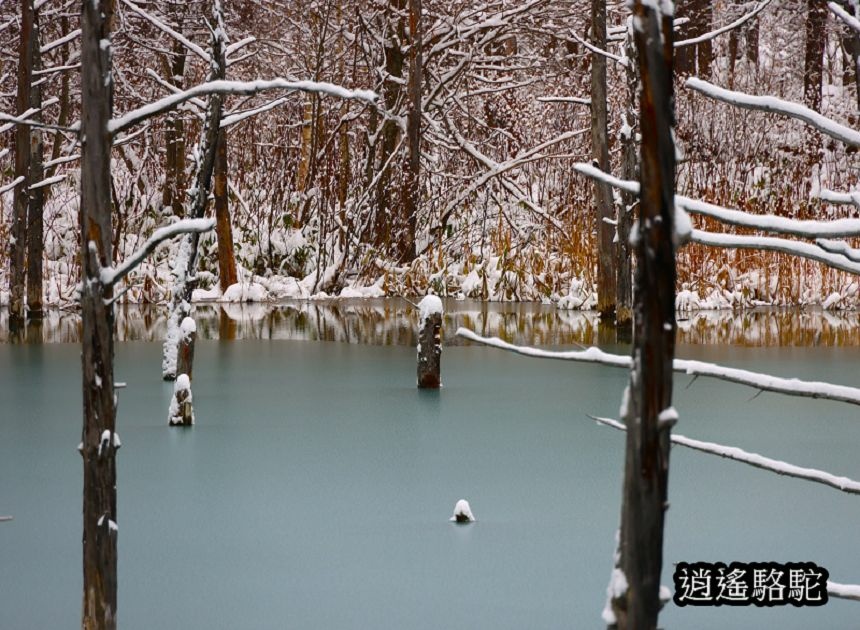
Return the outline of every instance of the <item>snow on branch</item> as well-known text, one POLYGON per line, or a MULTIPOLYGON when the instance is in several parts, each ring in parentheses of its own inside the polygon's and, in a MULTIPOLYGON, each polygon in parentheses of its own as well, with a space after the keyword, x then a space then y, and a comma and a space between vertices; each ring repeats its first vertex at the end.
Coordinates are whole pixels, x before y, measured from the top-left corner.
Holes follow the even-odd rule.
POLYGON ((231 55, 239 50, 249 44, 257 41, 257 38, 254 36, 248 36, 234 43, 227 46, 225 50, 225 56, 229 57, 231 55))
POLYGON ((591 106, 591 99, 587 98, 554 96, 546 96, 542 97, 536 97, 536 101, 544 103, 571 103, 591 106))
POLYGON ((754 10, 735 21, 725 26, 705 34, 692 38, 675 42, 673 47, 679 48, 704 42, 715 38, 720 35, 735 29, 739 27, 760 13, 764 8, 770 4, 772 0, 763 0, 754 10))
POLYGON ((30 185, 29 189, 32 190, 50 186, 61 181, 65 180, 68 174, 62 174, 47 178, 40 181, 31 185, 30 185))
MULTIPOLYGON (((697 440, 676 434, 670 434, 671 442, 691 449, 740 462, 781 475, 802 479, 826 485, 849 494, 860 494, 860 482, 851 479, 843 476, 837 476, 821 470, 801 467, 754 453, 748 452, 736 447, 727 446, 711 442, 697 440)), ((589 416, 599 423, 626 432, 626 426, 620 422, 614 419, 589 416)))
POLYGON ((838 192, 827 189, 820 189, 813 197, 829 203, 840 205, 847 205, 852 204, 860 210, 860 192, 838 192))
MULTIPOLYGON (((675 195, 675 202, 689 213, 707 216, 727 224, 808 238, 830 238, 860 236, 860 219, 845 218, 828 221, 792 219, 769 214, 755 215, 741 211, 727 208, 681 195, 675 195)), ((619 179, 587 163, 576 163, 573 168, 582 174, 633 194, 639 194, 639 182, 619 179)), ((846 194, 847 199, 844 203, 851 203, 852 195, 846 194)))
POLYGON ((828 251, 817 245, 804 242, 774 237, 744 235, 720 233, 715 233, 694 229, 691 235, 691 241, 705 245, 733 249, 749 249, 775 251, 794 255, 823 263, 833 268, 855 274, 860 274, 860 263, 853 262, 844 255, 828 251))
MULTIPOLYGON (((727 367, 712 363, 675 358, 673 362, 673 371, 695 376, 704 376, 748 386, 761 390, 796 396, 839 401, 860 406, 860 388, 815 381, 805 381, 794 378, 786 378, 734 368, 727 367)), ((630 369, 633 365, 631 356, 611 354, 594 347, 579 351, 550 351, 511 344, 496 337, 483 337, 466 328, 457 329, 457 335, 469 340, 530 357, 593 363, 614 367, 630 369)))
POLYGON ((4 193, 14 188, 19 184, 25 180, 25 176, 19 176, 9 183, 0 187, 0 194, 4 193))
POLYGON ((0 121, 9 121, 8 124, 0 125, 0 134, 12 129, 16 124, 25 124, 37 127, 44 127, 48 126, 40 123, 29 121, 30 117, 59 102, 59 98, 54 97, 45 100, 42 104, 42 108, 30 108, 26 110, 17 117, 4 113, 0 113, 0 121))
POLYGON ((828 580, 827 585, 827 592, 830 597, 860 601, 860 585, 852 585, 833 582, 828 580))
POLYGON ((106 286, 112 286, 122 279, 137 266, 162 242, 175 236, 192 232, 201 233, 212 230, 215 225, 215 218, 210 219, 184 219, 165 227, 156 229, 143 246, 127 258, 117 268, 107 267, 101 269, 101 281, 106 286))
POLYGON ((731 104, 740 108, 775 113, 794 118, 805 122, 819 131, 851 146, 860 147, 860 132, 836 122, 802 105, 771 96, 757 96, 722 88, 692 76, 684 83, 687 87, 714 99, 731 104))
POLYGON ((125 5, 135 13, 148 21, 157 28, 175 39, 199 57, 208 64, 211 59, 209 54, 202 48, 154 16, 145 11, 129 0, 122 0, 125 5))
POLYGON ((273 100, 259 107, 225 116, 220 123, 220 128, 225 128, 248 118, 273 109, 288 101, 290 96, 284 96, 273 100))
POLYGON ((848 260, 860 263, 860 249, 853 248, 847 243, 843 241, 838 241, 826 239, 817 239, 816 244, 824 250, 828 252, 839 254, 846 257, 848 260))
POLYGON ((370 90, 350 90, 331 83, 311 81, 291 81, 281 78, 267 80, 245 81, 218 80, 202 83, 187 90, 170 95, 111 120, 108 125, 108 131, 113 134, 120 132, 151 117, 170 110, 182 103, 197 97, 212 94, 229 94, 249 96, 263 92, 278 89, 316 93, 347 99, 359 99, 373 104, 378 96, 370 90))
POLYGON ((847 25, 860 35, 860 21, 854 16, 850 14, 835 2, 829 2, 828 7, 832 13, 838 17, 847 25))
POLYGON ((579 36, 575 31, 571 31, 571 36, 575 42, 583 46, 593 53, 601 55, 625 67, 630 63, 628 58, 619 56, 597 47, 579 36))
POLYGON ((44 54, 54 49, 64 45, 80 37, 81 33, 81 29, 76 29, 58 39, 41 46, 40 49, 40 53, 44 54))

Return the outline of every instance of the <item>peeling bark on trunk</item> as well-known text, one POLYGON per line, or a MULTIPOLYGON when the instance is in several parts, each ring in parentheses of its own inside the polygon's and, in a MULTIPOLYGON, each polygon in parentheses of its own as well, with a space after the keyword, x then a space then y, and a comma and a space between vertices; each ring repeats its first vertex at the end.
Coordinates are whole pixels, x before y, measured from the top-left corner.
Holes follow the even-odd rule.
POLYGON ((641 110, 642 147, 640 184, 641 188, 635 298, 635 335, 630 383, 625 393, 626 450, 619 559, 628 587, 612 602, 618 628, 655 630, 661 605, 659 598, 664 520, 667 501, 670 431, 673 420, 661 412, 671 407, 672 385, 672 367, 676 329, 675 314, 675 257, 673 241, 675 152, 672 135, 674 121, 672 67, 673 39, 671 15, 663 15, 640 0, 636 0, 633 11, 640 26, 634 29, 642 79, 641 110))
POLYGON ((111 289, 102 284, 101 269, 110 264, 111 208, 110 158, 111 138, 107 128, 112 112, 112 81, 110 65, 109 24, 112 12, 108 0, 82 2, 81 24, 82 97, 81 220, 81 255, 83 278, 81 297, 82 337, 83 407, 82 453, 84 470, 83 515, 83 589, 82 626, 85 630, 111 630, 116 628, 117 584, 117 549, 116 450, 119 445, 115 435, 116 411, 113 372, 113 307, 105 302, 111 299, 111 289))
POLYGON ((228 287, 238 282, 230 216, 228 201, 228 171, 227 138, 225 130, 220 128, 217 140, 217 148, 214 166, 214 199, 218 248, 219 281, 222 292, 226 291, 228 287))
MULTIPOLYGON (((616 264, 615 227, 605 221, 615 219, 611 188, 607 184, 594 179, 593 184, 597 234, 598 238, 598 272, 597 309, 601 319, 611 320, 615 318, 617 274, 616 264)), ((591 133, 593 157, 598 167, 605 172, 610 172, 607 128, 606 58, 599 54, 591 54, 591 133)), ((591 0, 592 42, 594 46, 602 50, 606 48, 606 0, 591 0)))
MULTIPOLYGON (((43 291, 43 212, 45 188, 41 187, 29 192, 27 220, 27 318, 40 319, 43 315, 42 295, 43 291)), ((43 130, 33 127, 29 131, 29 175, 28 180, 31 185, 40 182, 44 179, 43 155, 43 130)), ((32 73, 41 69, 41 61, 38 11, 34 11, 31 41, 32 53, 32 73)), ((31 86, 30 101, 30 108, 42 109, 42 91, 40 85, 31 86)), ((37 114, 32 117, 36 122, 41 122, 41 114, 37 114)))

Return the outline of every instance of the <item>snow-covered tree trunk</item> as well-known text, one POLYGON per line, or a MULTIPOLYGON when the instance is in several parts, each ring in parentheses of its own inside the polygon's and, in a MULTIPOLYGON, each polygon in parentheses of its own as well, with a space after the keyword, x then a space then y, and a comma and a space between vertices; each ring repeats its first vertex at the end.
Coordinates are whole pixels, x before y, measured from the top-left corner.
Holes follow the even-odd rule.
MULTIPOLYGON (((616 287, 617 279, 616 260, 615 227, 606 221, 615 219, 611 188, 603 182, 594 180, 593 184, 598 244, 598 270, 597 309, 602 319, 614 319, 616 308, 616 287)), ((607 105, 606 58, 601 54, 591 54, 591 133, 593 158, 599 168, 607 173, 610 169, 607 130, 607 105)), ((606 0, 591 0, 591 13, 592 45, 601 50, 606 49, 606 0)))
POLYGON ((443 311, 442 301, 436 295, 429 295, 424 297, 418 305, 420 314, 419 327, 419 335, 417 351, 417 384, 419 388, 434 389, 441 387, 441 331, 443 311))
POLYGON ((174 384, 174 393, 169 407, 168 420, 170 426, 193 426, 194 422, 193 401, 189 376, 186 374, 179 374, 174 384))
POLYGON ((82 629, 87 630, 111 630, 116 628, 117 586, 117 550, 116 449, 120 445, 115 433, 116 411, 113 368, 113 308, 110 302, 112 289, 102 281, 102 270, 110 264, 111 234, 111 194, 110 163, 111 137, 108 127, 112 111, 112 84, 109 22, 113 11, 110 0, 82 2, 81 71, 82 95, 81 143, 81 255, 83 279, 81 293, 83 399, 84 416, 81 449, 83 460, 83 588, 82 629))
POLYGON ((641 127, 642 131, 639 222, 636 242, 637 262, 634 304, 635 316, 633 363, 629 385, 625 392, 622 414, 628 426, 627 435, 619 554, 621 576, 613 575, 613 584, 617 585, 612 602, 613 621, 618 628, 655 629, 661 604, 659 596, 662 561, 664 515, 667 506, 670 430, 677 418, 671 405, 673 360, 676 329, 675 316, 674 176, 675 172, 675 149, 672 136, 674 121, 672 69, 673 38, 671 2, 654 3, 636 0, 634 7, 634 32, 641 72, 641 127))
MULTIPOLYGON (((42 185, 30 190, 28 197, 27 220, 27 318, 41 318, 43 313, 42 295, 43 279, 43 210, 45 189, 42 185)), ((33 126, 29 130, 29 185, 38 185, 44 178, 43 155, 43 130, 33 126)), ((33 9, 33 28, 31 37, 32 75, 41 70, 40 36, 38 9, 33 9)), ((38 81, 31 86, 30 99, 30 108, 39 112, 42 107, 42 88, 38 81)), ((37 113, 33 117, 36 122, 41 122, 41 115, 37 113)))
MULTIPOLYGON (((180 323, 192 313, 191 298, 196 285, 196 276, 199 234, 191 233, 183 236, 172 267, 173 284, 168 314, 167 331, 163 348, 162 375, 165 380, 174 380, 177 375, 177 353, 181 335, 180 323)), ((213 93, 209 98, 207 115, 201 137, 194 154, 197 174, 189 205, 187 217, 197 219, 204 216, 212 183, 222 111, 223 94, 213 93)), ((226 37, 220 0, 213 0, 213 15, 215 26, 212 37, 209 80, 223 80, 226 73, 226 37)))

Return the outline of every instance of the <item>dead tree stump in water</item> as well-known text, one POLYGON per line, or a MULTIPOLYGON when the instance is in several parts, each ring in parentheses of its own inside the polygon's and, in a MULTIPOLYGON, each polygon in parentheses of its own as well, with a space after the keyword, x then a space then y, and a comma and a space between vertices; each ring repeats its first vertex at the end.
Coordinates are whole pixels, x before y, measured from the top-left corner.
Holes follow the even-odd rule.
POLYGON ((169 409, 169 426, 190 426, 194 425, 193 400, 188 374, 180 374, 176 379, 174 386, 174 392, 169 409))
POLYGON ((186 374, 190 381, 192 378, 194 350, 196 339, 196 323, 191 317, 187 317, 182 320, 180 327, 180 337, 177 354, 177 364, 176 368, 177 374, 186 374))
POLYGON ((418 388, 438 389, 442 386, 440 373, 441 353, 441 333, 443 306, 440 298, 434 295, 426 295, 419 304, 420 313, 419 332, 419 340, 417 350, 417 384, 418 388))

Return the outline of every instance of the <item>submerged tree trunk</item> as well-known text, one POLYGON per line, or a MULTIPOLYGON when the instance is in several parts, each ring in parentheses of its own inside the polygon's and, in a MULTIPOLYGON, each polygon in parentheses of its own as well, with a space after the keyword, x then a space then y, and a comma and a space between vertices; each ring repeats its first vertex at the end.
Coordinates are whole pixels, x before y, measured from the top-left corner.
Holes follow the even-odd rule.
POLYGON ((115 433, 116 413, 113 372, 113 308, 110 304, 111 288, 102 284, 101 269, 110 265, 111 227, 110 137, 108 126, 112 111, 112 81, 110 65, 109 26, 112 12, 110 0, 82 2, 81 69, 82 96, 81 219, 81 255, 83 279, 81 293, 83 398, 83 423, 81 451, 84 469, 83 516, 83 586, 82 627, 86 630, 111 630, 116 628, 117 584, 117 549, 116 450, 120 443, 115 433))
POLYGON ((674 119, 672 71, 673 36, 671 15, 663 15, 652 3, 636 0, 634 7, 634 30, 641 72, 641 186, 635 300, 634 365, 622 408, 627 427, 625 467, 619 553, 619 565, 626 582, 626 588, 617 588, 612 607, 618 629, 656 629, 660 605, 659 595, 662 560, 664 518, 667 502, 670 430, 677 417, 671 407, 672 367, 676 329, 675 314, 674 191, 675 151, 672 135, 674 119))
MULTIPOLYGON (((29 191, 27 218, 27 317, 37 319, 43 316, 42 295, 43 291, 43 212, 45 188, 40 186, 29 191)), ((32 126, 29 130, 29 173, 28 182, 31 186, 40 183, 44 178, 43 155, 43 130, 32 126)), ((32 38, 32 64, 31 69, 33 73, 41 69, 41 61, 38 11, 34 10, 32 38)), ((38 110, 42 109, 42 94, 41 85, 31 85, 30 108, 38 110)), ((41 114, 34 114, 34 121, 41 121, 41 114)))
POLYGON ((217 148, 214 166, 214 199, 218 248, 219 281, 222 292, 226 291, 228 287, 238 282, 233 242, 231 221, 228 203, 228 171, 227 138, 225 130, 220 128, 217 139, 217 148))
MULTIPOLYGON (((616 308, 616 266, 615 227, 606 221, 615 219, 611 190, 608 184, 594 179, 593 184, 598 246, 598 272, 597 309, 602 319, 614 319, 616 308)), ((599 168, 606 173, 610 171, 607 130, 606 59, 600 54, 591 54, 591 133, 593 157, 599 168)), ((606 48, 606 0, 591 0, 592 42, 594 46, 602 50, 606 48)))
MULTIPOLYGON (((23 323, 25 314, 25 273, 27 238, 27 211, 30 193, 30 129, 24 125, 18 125, 15 132, 15 178, 21 180, 14 190, 12 223, 9 250, 9 288, 10 292, 9 311, 10 327, 17 327, 23 323)), ((20 117, 30 107, 34 44, 33 38, 34 14, 33 0, 21 0, 21 28, 20 32, 17 99, 17 113, 20 117)))

